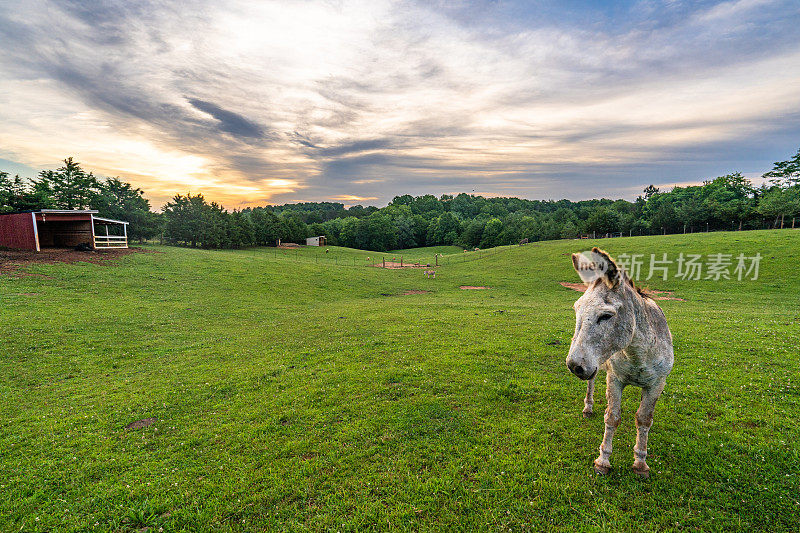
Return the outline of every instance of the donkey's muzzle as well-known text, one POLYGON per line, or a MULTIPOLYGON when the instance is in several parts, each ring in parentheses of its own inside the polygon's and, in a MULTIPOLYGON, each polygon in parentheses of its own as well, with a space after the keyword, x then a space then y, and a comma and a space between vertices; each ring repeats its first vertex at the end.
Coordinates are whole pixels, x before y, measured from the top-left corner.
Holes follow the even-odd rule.
POLYGON ((581 365, 574 361, 569 360, 567 363, 568 368, 575 376, 581 379, 587 380, 592 378, 596 373, 597 369, 590 370, 585 368, 581 365))

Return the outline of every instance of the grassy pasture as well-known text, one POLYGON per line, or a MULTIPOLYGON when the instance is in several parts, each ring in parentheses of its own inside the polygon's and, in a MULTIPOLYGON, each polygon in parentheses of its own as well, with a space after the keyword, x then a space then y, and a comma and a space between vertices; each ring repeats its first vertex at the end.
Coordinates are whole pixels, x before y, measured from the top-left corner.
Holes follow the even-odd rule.
POLYGON ((324 247, 309 247, 282 249, 270 248, 252 249, 248 251, 262 260, 271 255, 275 260, 280 259, 291 262, 308 262, 321 265, 354 266, 362 266, 381 263, 382 260, 396 262, 415 263, 436 265, 438 256, 438 266, 445 266, 479 259, 507 250, 509 246, 493 248, 489 250, 465 251, 461 248, 456 246, 436 246, 378 252, 333 246, 324 247))
MULTIPOLYGON (((439 267, 436 279, 425 279, 419 270, 387 270, 362 266, 370 252, 331 248, 326 261, 312 248, 280 255, 273 250, 211 251, 158 247, 123 258, 115 266, 84 264, 35 266, 27 270, 40 276, 0 277, 0 407, 0 530, 265 530, 358 530, 363 529, 454 530, 742 530, 797 531, 800 527, 800 279, 800 231, 785 230, 537 243, 439 267), (596 244, 619 253, 762 253, 759 280, 650 281, 651 288, 671 291, 684 301, 661 301, 674 336, 676 364, 657 409, 649 447, 650 481, 639 481, 631 471, 638 390, 626 389, 609 477, 596 477, 590 469, 602 436, 602 417, 581 418, 584 384, 569 375, 564 363, 575 319, 570 305, 579 295, 557 284, 577 280, 568 255, 596 244), (149 428, 125 429, 129 422, 157 417, 149 428), (489 290, 463 291, 461 285, 490 286, 489 290), (340 254, 342 265, 329 261, 330 254, 340 254), (413 288, 432 292, 402 296, 413 288)), ((605 385, 598 383, 595 410, 603 410, 605 385)))

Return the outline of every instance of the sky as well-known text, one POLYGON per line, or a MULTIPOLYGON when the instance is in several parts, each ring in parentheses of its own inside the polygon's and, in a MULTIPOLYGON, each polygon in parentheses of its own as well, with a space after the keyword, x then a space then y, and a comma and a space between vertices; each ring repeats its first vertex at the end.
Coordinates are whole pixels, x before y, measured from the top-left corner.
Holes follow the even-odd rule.
POLYGON ((142 188, 156 209, 176 194, 199 193, 229 208, 303 201, 338 201, 346 204, 385 205, 396 195, 466 193, 539 199, 635 198, 646 185, 681 186, 737 171, 755 178, 800 148, 800 4, 797 0, 665 1, 438 1, 332 0, 326 1, 0 0, 0 169, 30 177, 70 156, 98 175, 117 176, 142 188))

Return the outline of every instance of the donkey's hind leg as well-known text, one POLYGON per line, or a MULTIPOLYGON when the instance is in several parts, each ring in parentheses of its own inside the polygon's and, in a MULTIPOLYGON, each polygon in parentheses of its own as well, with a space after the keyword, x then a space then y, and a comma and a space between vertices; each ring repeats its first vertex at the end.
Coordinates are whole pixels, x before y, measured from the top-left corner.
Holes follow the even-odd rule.
POLYGON ((595 387, 595 383, 596 375, 587 381, 587 392, 584 401, 585 406, 582 412, 584 417, 591 417, 593 414, 593 406, 594 402, 593 398, 595 387))

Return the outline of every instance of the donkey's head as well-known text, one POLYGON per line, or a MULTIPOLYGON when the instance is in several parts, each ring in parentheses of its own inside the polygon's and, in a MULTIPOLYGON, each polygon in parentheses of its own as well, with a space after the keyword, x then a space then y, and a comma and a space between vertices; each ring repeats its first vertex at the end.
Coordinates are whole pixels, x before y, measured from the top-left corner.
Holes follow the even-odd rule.
POLYGON ((572 258, 574 267, 588 287, 584 294, 575 302, 576 326, 566 363, 570 371, 581 379, 590 379, 594 377, 599 367, 615 353, 625 348, 630 344, 635 329, 635 318, 631 303, 632 293, 625 274, 607 253, 595 247, 589 255, 573 254, 572 258))

